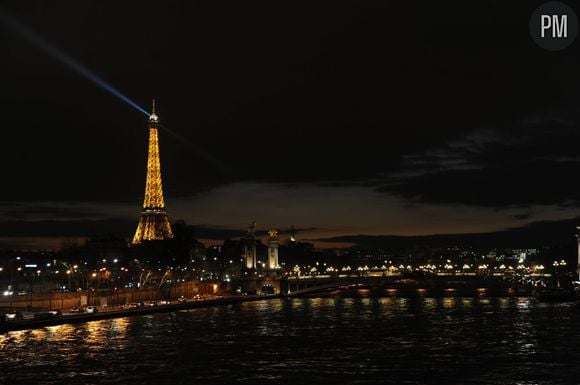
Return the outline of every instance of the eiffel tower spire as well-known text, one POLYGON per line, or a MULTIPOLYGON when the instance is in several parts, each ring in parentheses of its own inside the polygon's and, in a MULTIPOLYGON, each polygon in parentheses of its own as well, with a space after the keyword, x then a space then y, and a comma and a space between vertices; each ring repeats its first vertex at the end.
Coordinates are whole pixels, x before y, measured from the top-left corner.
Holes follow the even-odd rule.
POLYGON ((132 241, 133 244, 138 244, 144 241, 155 240, 161 240, 173 237, 164 202, 160 164, 158 134, 158 125, 159 119, 155 112, 155 101, 153 100, 152 112, 149 118, 148 128, 149 130, 149 143, 148 152, 147 171, 143 209, 138 226, 132 241))

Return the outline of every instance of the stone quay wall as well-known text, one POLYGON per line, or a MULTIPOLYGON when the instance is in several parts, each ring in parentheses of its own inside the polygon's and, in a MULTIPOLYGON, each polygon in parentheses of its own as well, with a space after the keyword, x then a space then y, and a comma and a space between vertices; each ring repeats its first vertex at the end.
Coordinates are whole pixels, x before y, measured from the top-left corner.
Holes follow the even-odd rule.
POLYGON ((198 294, 218 294, 222 289, 219 282, 208 282, 188 281, 160 288, 155 286, 139 288, 104 289, 73 292, 53 292, 29 293, 24 295, 0 296, 0 308, 28 309, 27 308, 37 309, 41 308, 53 310, 58 309, 68 309, 81 306, 118 306, 135 302, 176 299, 182 296, 188 298, 198 294))

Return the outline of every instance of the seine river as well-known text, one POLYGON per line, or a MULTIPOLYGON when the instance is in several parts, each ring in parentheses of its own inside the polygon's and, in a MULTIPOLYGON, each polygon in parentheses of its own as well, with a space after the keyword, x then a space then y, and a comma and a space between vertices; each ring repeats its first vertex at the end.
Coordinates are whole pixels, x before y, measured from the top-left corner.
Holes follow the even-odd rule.
POLYGON ((269 300, 178 312, 125 318, 7 333, 0 336, 0 384, 267 384, 499 384, 520 385, 543 384, 580 384, 580 310, 573 304, 542 304, 531 298, 310 298, 269 300))

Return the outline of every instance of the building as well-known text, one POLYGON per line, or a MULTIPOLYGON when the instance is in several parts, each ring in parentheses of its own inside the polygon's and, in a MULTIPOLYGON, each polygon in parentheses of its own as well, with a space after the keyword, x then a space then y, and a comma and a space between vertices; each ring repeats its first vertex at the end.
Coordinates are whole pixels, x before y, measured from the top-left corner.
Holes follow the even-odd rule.
POLYGON ((158 135, 158 127, 159 119, 155 112, 155 103, 153 100, 153 109, 148 121, 149 139, 147 169, 144 202, 139 223, 131 244, 139 244, 145 241, 155 241, 168 239, 173 237, 171 228, 165 207, 163 193, 160 163, 158 135))

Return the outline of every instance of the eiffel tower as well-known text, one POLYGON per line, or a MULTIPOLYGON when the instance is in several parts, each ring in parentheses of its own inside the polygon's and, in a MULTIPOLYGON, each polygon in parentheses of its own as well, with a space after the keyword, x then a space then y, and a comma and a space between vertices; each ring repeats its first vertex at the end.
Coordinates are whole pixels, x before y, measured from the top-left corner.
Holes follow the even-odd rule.
POLYGON ((157 240, 161 240, 173 237, 164 202, 160 164, 158 136, 158 117, 155 113, 155 102, 153 99, 153 109, 148 121, 149 137, 147 171, 144 202, 139 223, 131 244, 139 244, 145 241, 157 240))

